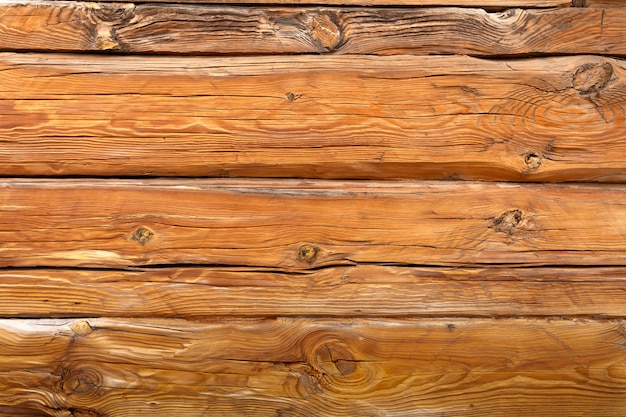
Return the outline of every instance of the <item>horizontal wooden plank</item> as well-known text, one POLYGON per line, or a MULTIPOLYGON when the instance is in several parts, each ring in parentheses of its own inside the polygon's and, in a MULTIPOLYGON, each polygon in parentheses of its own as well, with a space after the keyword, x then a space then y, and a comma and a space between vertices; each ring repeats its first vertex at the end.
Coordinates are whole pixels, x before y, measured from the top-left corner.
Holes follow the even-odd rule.
POLYGON ((0 265, 17 267, 38 266, 78 266, 123 267, 133 265, 208 264, 275 267, 291 270, 360 263, 388 263, 450 265, 477 263, 494 264, 623 265, 626 248, 626 185, 529 185, 500 183, 307 181, 291 180, 189 180, 7 180, 0 183, 0 265))
MULTIPOLYGON (((609 9, 622 8, 626 8, 626 0, 573 0, 573 6, 580 7, 598 8, 609 9)), ((610 14, 615 10, 610 10, 610 14)))
POLYGON ((626 376, 625 325, 624 321, 454 320, 407 321, 355 320, 349 322, 303 319, 293 320, 233 321, 206 323, 154 320, 83 319, 74 321, 28 320, 0 320, 0 405, 25 408, 55 416, 178 416, 182 415, 251 416, 371 416, 394 415, 447 416, 592 416, 619 416, 626 407, 626 376))
POLYGON ((533 181, 626 181, 625 103, 624 61, 589 56, 503 61, 492 61, 466 57, 368 56, 315 56, 236 58, 82 57, 72 55, 0 53, 0 175, 227 176, 355 178, 444 178, 533 181))
POLYGON ((626 316, 626 268, 543 268, 521 269, 499 268, 476 269, 359 266, 330 268, 294 274, 247 268, 169 268, 142 271, 0 270, 0 317, 181 317, 189 319, 200 319, 218 316, 239 317, 311 316, 344 317, 442 317, 578 316, 622 318, 626 316))
POLYGON ((127 53, 206 54, 284 54, 332 52, 354 54, 457 54, 480 55, 571 54, 597 54, 626 55, 626 10, 612 10, 610 14, 598 9, 572 8, 550 9, 511 9, 504 12, 490 13, 482 9, 460 8, 275 8, 167 4, 95 3, 18 0, 0 4, 0 49, 36 51, 93 51, 108 50, 127 53))
MULTIPOLYGON (((226 4, 230 5, 243 4, 266 5, 289 5, 293 6, 302 5, 338 5, 361 6, 451 6, 476 7, 479 3, 479 7, 490 9, 500 9, 516 7, 535 8, 566 7, 572 7, 572 0, 482 0, 478 3, 474 0, 233 0, 226 2, 222 0, 177 0, 176 3, 181 4, 218 4, 222 5, 226 4)), ((153 3, 172 3, 172 0, 154 0, 153 3)), ((128 3, 127 0, 118 1, 112 0, 112 2, 128 3)), ((622 0, 612 0, 615 1, 624 1, 622 0)))

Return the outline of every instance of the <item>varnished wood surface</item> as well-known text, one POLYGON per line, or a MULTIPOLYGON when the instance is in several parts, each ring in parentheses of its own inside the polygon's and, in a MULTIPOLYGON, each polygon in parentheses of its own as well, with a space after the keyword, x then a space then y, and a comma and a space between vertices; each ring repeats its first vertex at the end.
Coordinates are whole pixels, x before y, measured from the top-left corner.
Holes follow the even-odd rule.
POLYGON ((329 56, 202 58, 130 57, 0 53, 0 142, 0 175, 213 176, 259 176, 282 177, 476 179, 520 181, 625 181, 626 173, 624 61, 594 56, 586 56, 496 61, 465 57, 369 56, 329 56))
POLYGON ((605 10, 580 8, 542 9, 514 9, 490 13, 482 9, 460 8, 275 8, 166 4, 96 3, 41 1, 35 2, 18 1, 0 4, 0 49, 32 51, 111 51, 127 53, 194 54, 289 54, 334 52, 344 54, 459 54, 489 56, 506 56, 536 54, 585 54, 626 55, 626 9, 605 10))
POLYGON ((195 323, 186 321, 90 319, 66 320, 0 320, 0 402, 5 406, 27 409, 53 416, 175 416, 382 416, 386 415, 455 416, 618 416, 626 407, 626 361, 624 321, 453 319, 439 320, 346 320, 278 319, 195 323))
POLYGON ((368 266, 336 267, 294 274, 277 271, 246 268, 168 268, 139 271, 115 271, 42 269, 30 270, 0 270, 0 317, 174 317, 192 319, 220 317, 292 317, 296 316, 349 318, 356 317, 510 317, 514 316, 603 317, 624 318, 626 302, 626 268, 487 268, 483 269, 368 266))
POLYGON ((205 264, 272 267, 293 270, 359 263, 389 263, 443 265, 489 264, 564 265, 623 265, 626 230, 626 185, 531 185, 501 183, 435 182, 364 182, 277 180, 31 180, 5 180, 0 183, 0 266, 74 266, 123 267, 134 265, 205 264))

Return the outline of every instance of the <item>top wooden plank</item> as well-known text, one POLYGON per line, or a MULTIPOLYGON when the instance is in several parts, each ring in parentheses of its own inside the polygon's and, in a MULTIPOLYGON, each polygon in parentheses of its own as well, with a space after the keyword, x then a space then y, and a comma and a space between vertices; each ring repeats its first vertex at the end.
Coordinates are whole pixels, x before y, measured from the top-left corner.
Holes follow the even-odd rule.
MULTIPOLYGON (((572 5, 572 0, 461 0, 230 0, 226 4, 246 4, 273 5, 277 4, 286 5, 339 5, 362 6, 394 5, 405 6, 452 6, 473 7, 496 8, 523 7, 531 8, 564 7, 568 7, 572 5)), ((180 0, 175 3, 204 4, 224 4, 224 0, 180 0)), ((152 0, 152 2, 159 3, 171 3, 173 0, 152 0)))
POLYGON ((573 0, 572 4, 576 7, 598 8, 605 9, 626 8, 626 0, 573 0))
POLYGON ((349 54, 463 54, 477 56, 514 56, 536 54, 587 54, 626 55, 626 10, 591 10, 583 8, 513 9, 502 12, 491 12, 475 8, 409 8, 286 7, 264 7, 209 5, 58 2, 51 1, 30 2, 24 0, 0 4, 0 49, 7 51, 61 51, 65 52, 110 51, 118 53, 236 55, 326 53, 349 54))

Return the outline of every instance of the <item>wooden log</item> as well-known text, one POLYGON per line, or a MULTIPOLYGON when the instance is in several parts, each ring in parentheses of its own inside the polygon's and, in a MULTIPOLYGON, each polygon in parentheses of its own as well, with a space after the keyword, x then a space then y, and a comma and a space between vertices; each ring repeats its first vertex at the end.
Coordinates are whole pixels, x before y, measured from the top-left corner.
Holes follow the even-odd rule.
POLYGON ((177 317, 197 320, 219 316, 228 317, 324 316, 329 317, 508 317, 515 316, 602 317, 624 318, 626 301, 626 268, 541 268, 521 269, 499 268, 476 269, 359 266, 329 268, 296 274, 247 268, 169 268, 140 271, 50 270, 0 270, 0 317, 177 317))
POLYGON ((626 406, 626 362, 624 321, 609 321, 448 319, 410 321, 360 320, 344 321, 289 319, 204 323, 158 320, 81 319, 77 320, 0 320, 0 402, 3 406, 25 408, 52 416, 172 416, 176 415, 263 416, 377 416, 388 415, 453 416, 551 416, 558 415, 595 417, 618 416, 626 406))
MULTIPOLYGON (((572 5, 575 7, 602 8, 603 9, 615 9, 626 8, 626 0, 573 0, 572 5)), ((608 11, 608 14, 615 12, 613 10, 608 11)))
POLYGON ((616 59, 582 56, 496 62, 466 57, 366 56, 221 58, 89 57, 0 53, 0 175, 81 175, 136 176, 140 175, 310 177, 337 178, 445 178, 532 181, 626 181, 626 144, 623 139, 626 110, 625 63, 616 59))
POLYGON ((292 180, 24 180, 4 180, 0 185, 0 266, 116 267, 183 264, 253 266, 281 268, 288 271, 360 263, 389 263, 443 265, 489 264, 564 265, 622 265, 626 249, 623 243, 626 235, 626 185, 532 185, 498 183, 306 181, 292 180))
MULTIPOLYGON (((222 0, 179 0, 175 3, 182 4, 254 4, 259 6, 270 5, 287 5, 291 6, 306 5, 333 5, 368 6, 452 6, 475 7, 479 4, 481 8, 492 9, 502 9, 518 7, 533 8, 572 7, 572 0, 482 0, 478 3, 472 0, 231 0, 226 3, 222 0)), ((155 3, 172 3, 172 0, 154 0, 155 3)), ((128 3, 128 0, 112 1, 113 2, 128 3)), ((615 1, 624 1, 622 0, 612 0, 615 1)))
POLYGON ((452 54, 509 56, 535 54, 589 54, 626 55, 626 10, 613 10, 609 13, 581 8, 541 9, 511 9, 504 12, 489 13, 483 9, 459 8, 274 8, 165 4, 95 3, 43 1, 29 2, 23 0, 0 4, 0 48, 4 50, 47 51, 94 51, 107 50, 128 53, 203 54, 293 54, 334 52, 344 54, 452 54))

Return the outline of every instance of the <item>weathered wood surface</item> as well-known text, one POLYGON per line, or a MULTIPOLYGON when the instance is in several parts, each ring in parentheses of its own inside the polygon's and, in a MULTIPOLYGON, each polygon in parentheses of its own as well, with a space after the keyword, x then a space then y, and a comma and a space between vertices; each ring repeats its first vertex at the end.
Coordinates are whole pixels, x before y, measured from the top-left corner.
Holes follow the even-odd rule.
POLYGON ((142 175, 361 178, 449 178, 528 181, 626 181, 626 86, 624 82, 625 61, 592 56, 496 61, 465 57, 372 56, 217 58, 110 57, 80 57, 72 55, 0 53, 0 175, 87 175, 132 176, 142 175))
MULTIPOLYGON (((607 9, 622 8, 626 8, 626 0, 573 0, 572 5, 576 7, 601 8, 607 9)), ((609 13, 611 13, 615 10, 610 10, 609 13)))
MULTIPOLYGON (((178 4, 219 4, 223 5, 228 4, 250 4, 256 7, 270 7, 274 5, 287 5, 291 6, 304 5, 335 5, 358 6, 431 6, 449 6, 478 7, 490 9, 501 9, 517 7, 532 8, 569 7, 573 6, 572 0, 482 0, 478 2, 475 0, 234 0, 226 2, 223 0, 182 0, 174 2, 178 4)), ((171 4, 173 0, 154 0, 153 3, 164 3, 171 4)), ((625 0, 597 0, 609 3, 612 1, 619 3, 625 0)), ((128 0, 122 0, 121 3, 128 3, 128 0)), ((580 0, 576 0, 580 6, 580 0)), ((585 0, 590 2, 596 0, 585 0)), ((111 2, 119 2, 114 0, 111 2)))
POLYGON ((381 416, 388 415, 453 416, 619 416, 626 408, 626 334, 624 321, 450 319, 446 320, 358 320, 344 321, 293 319, 204 323, 158 320, 83 319, 74 321, 54 320, 0 320, 0 401, 3 405, 42 412, 52 416, 248 416, 381 416))
POLYGON ((626 250, 626 185, 552 185, 492 183, 408 182, 363 182, 275 180, 23 180, 5 180, 0 183, 0 265, 17 267, 36 266, 78 266, 123 267, 131 265, 208 264, 273 267, 293 270, 359 263, 393 263, 442 265, 491 264, 622 265, 626 250))
POLYGON ((175 317, 191 319, 203 319, 215 317, 288 317, 297 316, 320 317, 487 317, 538 316, 623 318, 626 314, 626 268, 497 268, 475 269, 368 266, 336 267, 293 274, 278 271, 247 268, 172 268, 138 271, 114 271, 39 269, 33 270, 0 270, 0 317, 175 317))
POLYGON ((541 182, 626 182, 626 42, 625 0, 320 0, 239 0, 219 5, 213 0, 102 3, 10 0, 0 3, 0 146, 0 176, 110 177, 111 178, 0 179, 0 416, 109 417, 121 416, 424 417, 624 417, 626 409, 626 184, 537 184, 541 182), (274 179, 139 179, 145 176, 210 177, 270 177, 274 179), (422 181, 431 179, 488 180, 493 183, 422 181), (352 179, 422 180, 385 182, 352 179))
POLYGON ((34 51, 95 51, 106 50, 129 53, 192 54, 284 54, 334 52, 344 54, 460 54, 486 56, 505 56, 536 54, 593 54, 626 55, 626 10, 591 10, 580 8, 511 10, 490 13, 482 9, 458 8, 272 8, 168 4, 96 3, 41 1, 17 1, 0 4, 0 49, 34 51))

